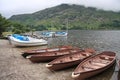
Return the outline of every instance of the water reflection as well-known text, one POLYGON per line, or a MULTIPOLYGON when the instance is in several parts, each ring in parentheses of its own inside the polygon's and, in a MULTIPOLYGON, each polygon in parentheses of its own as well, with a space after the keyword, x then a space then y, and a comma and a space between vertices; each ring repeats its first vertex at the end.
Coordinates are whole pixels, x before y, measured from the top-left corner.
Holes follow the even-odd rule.
POLYGON ((68 37, 56 37, 52 38, 48 38, 48 47, 53 47, 65 45, 68 45, 67 38, 68 37))

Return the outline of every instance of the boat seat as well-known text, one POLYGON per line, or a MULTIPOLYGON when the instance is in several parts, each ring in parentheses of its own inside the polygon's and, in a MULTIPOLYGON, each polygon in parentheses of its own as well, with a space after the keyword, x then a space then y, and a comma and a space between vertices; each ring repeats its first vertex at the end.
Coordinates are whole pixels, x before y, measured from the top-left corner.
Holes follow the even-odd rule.
POLYGON ((84 66, 82 66, 82 69, 86 71, 88 71, 100 68, 100 66, 90 65, 86 66, 88 65, 84 66), (89 67, 88 68, 88 66, 89 66, 89 67))
POLYGON ((105 64, 109 63, 109 61, 103 60, 97 60, 99 61, 95 60, 89 61, 91 63, 96 63, 105 64))
POLYGON ((102 61, 98 60, 100 61, 89 61, 89 63, 90 63, 97 66, 104 66, 110 62, 108 61, 102 61))
POLYGON ((70 50, 70 53, 74 53, 78 51, 76 50, 70 50))
POLYGON ((85 66, 81 66, 82 68, 83 69, 88 71, 89 70, 93 70, 94 68, 89 67, 85 66))
POLYGON ((80 54, 78 55, 73 56, 71 57, 75 60, 77 60, 85 58, 86 57, 80 54))
POLYGON ((90 64, 97 66, 105 66, 106 64, 105 63, 97 62, 93 62, 90 64))
POLYGON ((57 55, 57 53, 54 53, 54 55, 57 55))
POLYGON ((91 65, 92 68, 97 69, 101 67, 102 66, 95 65, 91 65))
MULTIPOLYGON (((61 54, 69 54, 71 52, 66 52, 68 51, 64 52, 61 53, 60 51, 61 54)), ((57 53, 59 53, 58 51, 57 53)))
POLYGON ((80 58, 78 57, 72 57, 71 60, 78 60, 80 58))
POLYGON ((59 48, 59 50, 66 50, 68 48, 59 48))
POLYGON ((82 53, 83 56, 90 56, 90 53, 82 53))
POLYGON ((73 59, 73 57, 71 56, 68 58, 73 59))
POLYGON ((114 57, 112 57, 105 55, 101 55, 103 56, 99 56, 100 59, 109 60, 109 61, 113 60, 114 57))
POLYGON ((60 63, 63 63, 62 59, 61 61, 60 59, 60 63))

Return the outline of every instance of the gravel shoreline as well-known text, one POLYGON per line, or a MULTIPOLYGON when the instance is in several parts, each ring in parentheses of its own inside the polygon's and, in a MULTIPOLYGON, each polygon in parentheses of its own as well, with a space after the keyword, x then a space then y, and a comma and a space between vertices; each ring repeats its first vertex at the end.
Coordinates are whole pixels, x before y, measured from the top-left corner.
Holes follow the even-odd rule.
POLYGON ((74 69, 74 68, 64 70, 53 72, 49 71, 45 66, 46 63, 36 63, 38 64, 33 63, 26 59, 24 59, 21 55, 21 51, 22 53, 23 49, 17 48, 9 44, 9 41, 7 40, 0 39, 0 80, 74 80, 71 78, 71 74, 74 69))
MULTIPOLYGON (((22 52, 27 49, 27 50, 34 49, 42 48, 46 48, 46 46, 31 47, 23 48, 13 47, 15 46, 10 45, 9 41, 7 40, 0 39, 0 80, 73 80, 71 76, 72 71, 74 71, 75 67, 73 68, 63 70, 59 71, 56 71, 52 72, 45 67, 45 64, 47 64, 47 62, 45 63, 33 63, 26 59, 25 59, 21 56, 21 52, 22 52)), ((110 67, 112 68, 105 71, 99 75, 92 77, 88 79, 85 80, 109 80, 113 74, 114 67, 110 67)), ((113 79, 114 80, 114 76, 113 79)))

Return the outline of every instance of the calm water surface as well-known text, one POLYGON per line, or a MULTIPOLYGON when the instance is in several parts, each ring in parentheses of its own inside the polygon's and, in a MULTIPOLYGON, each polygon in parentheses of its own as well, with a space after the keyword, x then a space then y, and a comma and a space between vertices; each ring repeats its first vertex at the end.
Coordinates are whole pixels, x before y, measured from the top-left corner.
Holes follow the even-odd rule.
MULTIPOLYGON (((70 45, 75 46, 81 48, 93 48, 98 51, 96 52, 98 53, 104 51, 112 51, 117 53, 117 56, 120 60, 120 31, 113 31, 115 30, 109 31, 102 31, 86 30, 73 30, 69 31, 69 32, 67 37, 60 37, 50 38, 46 39, 48 40, 48 45, 46 46, 42 46, 34 47, 35 48, 39 48, 54 47, 62 45, 70 45)), ((117 80, 116 77, 115 66, 114 66, 109 69, 98 75, 88 79, 89 80, 117 80)), ((33 47, 30 48, 22 48, 25 49, 30 49, 32 48, 33 50, 33 47)))

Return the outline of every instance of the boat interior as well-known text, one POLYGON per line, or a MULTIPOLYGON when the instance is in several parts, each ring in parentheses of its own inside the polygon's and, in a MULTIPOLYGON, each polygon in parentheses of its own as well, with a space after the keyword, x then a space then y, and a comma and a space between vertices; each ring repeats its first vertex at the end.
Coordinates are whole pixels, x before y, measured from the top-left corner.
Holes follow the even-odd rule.
POLYGON ((64 50, 72 49, 72 47, 70 46, 62 46, 64 47, 52 48, 43 49, 35 50, 31 50, 26 52, 51 52, 55 51, 64 50))
POLYGON ((43 49, 37 50, 27 51, 30 52, 50 52, 62 50, 66 50, 68 48, 55 48, 53 49, 43 49))
POLYGON ((98 69, 104 67, 112 62, 115 58, 115 56, 106 55, 102 54, 104 55, 100 55, 93 58, 89 59, 86 61, 85 61, 78 66, 75 71, 75 73, 84 72, 93 70, 98 69))
POLYGON ((92 53, 84 52, 80 52, 78 53, 72 54, 64 56, 52 61, 50 64, 56 64, 69 62, 79 60, 81 60, 91 55, 92 55, 92 53))
POLYGON ((46 53, 40 54, 36 54, 32 56, 56 56, 63 55, 70 54, 78 52, 80 52, 80 50, 76 50, 72 49, 74 50, 65 50, 57 52, 46 53))

